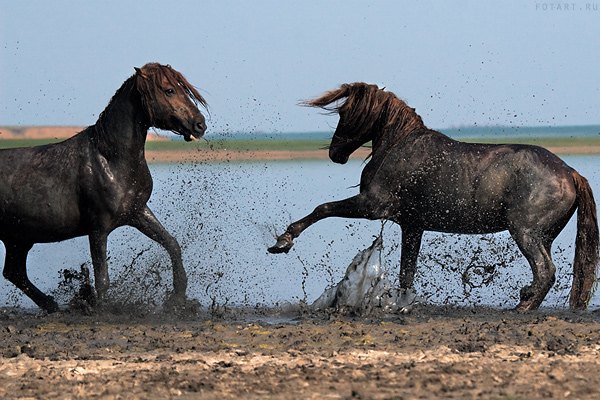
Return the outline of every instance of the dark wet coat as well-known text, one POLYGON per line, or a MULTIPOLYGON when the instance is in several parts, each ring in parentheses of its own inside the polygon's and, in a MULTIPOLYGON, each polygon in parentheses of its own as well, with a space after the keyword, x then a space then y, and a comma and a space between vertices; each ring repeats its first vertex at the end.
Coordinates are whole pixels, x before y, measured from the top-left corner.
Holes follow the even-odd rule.
POLYGON ((146 64, 122 85, 100 116, 96 124, 60 143, 28 148, 0 150, 0 238, 6 247, 6 257, 3 275, 17 286, 39 306, 49 312, 59 309, 54 300, 40 291, 29 281, 26 271, 26 255, 34 243, 59 241, 79 236, 89 235, 97 295, 100 301, 104 300, 109 282, 106 260, 107 235, 116 228, 125 225, 133 226, 152 239, 160 243, 169 253, 173 263, 174 283, 174 299, 181 301, 185 298, 186 276, 181 260, 181 253, 178 243, 161 225, 146 205, 152 191, 152 179, 145 159, 144 146, 149 126, 155 126, 182 134, 186 140, 202 136, 206 128, 205 121, 194 101, 205 105, 204 100, 181 74, 169 67, 156 64, 146 64))
POLYGON ((402 244, 400 282, 402 288, 412 288, 422 234, 426 231, 474 234, 508 230, 532 268, 534 282, 521 290, 521 301, 517 307, 525 310, 538 308, 555 280, 555 268, 551 256, 551 244, 577 209, 578 211, 578 230, 576 241, 573 284, 570 305, 576 309, 586 308, 594 282, 598 261, 599 236, 595 202, 587 180, 549 151, 538 146, 473 144, 456 141, 439 132, 427 129, 418 115, 394 94, 363 83, 346 85, 306 104, 339 112, 340 120, 330 146, 330 160, 344 164, 352 152, 369 140, 373 143, 371 158, 362 172, 359 194, 347 199, 318 206, 313 212, 297 222, 292 223, 269 251, 276 253, 290 251, 293 239, 318 220, 329 217, 384 219, 396 222, 402 229, 402 244), (344 99, 343 104, 330 108, 326 106, 344 99))

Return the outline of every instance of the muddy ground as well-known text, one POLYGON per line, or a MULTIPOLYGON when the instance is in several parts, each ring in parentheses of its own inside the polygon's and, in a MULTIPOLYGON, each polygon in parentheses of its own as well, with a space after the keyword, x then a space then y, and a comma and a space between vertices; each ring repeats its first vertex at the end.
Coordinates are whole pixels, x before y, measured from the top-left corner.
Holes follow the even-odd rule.
POLYGON ((90 315, 64 312, 51 315, 26 313, 18 310, 3 310, 0 314, 0 398, 68 399, 72 398, 131 399, 145 398, 218 399, 228 398, 257 399, 437 399, 453 398, 516 399, 556 398, 591 399, 600 397, 600 315, 596 312, 568 312, 546 311, 523 313, 505 310, 420 306, 411 314, 372 318, 344 316, 338 314, 302 315, 299 311, 283 316, 268 310, 262 315, 233 313, 214 319, 208 315, 179 318, 169 315, 138 312, 119 314, 109 313, 90 315))

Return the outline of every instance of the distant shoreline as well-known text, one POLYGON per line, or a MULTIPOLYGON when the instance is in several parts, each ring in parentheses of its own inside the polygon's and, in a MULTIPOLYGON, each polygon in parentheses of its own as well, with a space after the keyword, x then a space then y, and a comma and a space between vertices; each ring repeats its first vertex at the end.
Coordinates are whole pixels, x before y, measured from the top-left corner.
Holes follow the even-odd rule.
MULTIPOLYGON (((568 125, 546 126, 478 126, 430 127, 458 140, 473 139, 493 140, 503 138, 540 138, 575 137, 600 138, 600 123, 591 125, 568 125)), ((88 126, 52 126, 22 125, 16 126, 0 125, 0 139, 51 139, 68 138, 85 129, 88 126)), ((332 132, 314 132, 310 131, 304 132, 218 132, 209 129, 207 137, 212 140, 327 140, 331 138, 332 132)), ((171 139, 168 135, 159 134, 149 130, 149 140, 167 141, 171 139)))
MULTIPOLYGON (((203 140, 191 143, 180 140, 172 140, 167 136, 149 132, 146 148, 146 157, 149 162, 161 163, 184 162, 268 161, 305 160, 328 160, 329 138, 325 132, 304 135, 291 133, 289 139, 286 134, 250 134, 236 138, 229 135, 209 135, 207 141, 203 140)), ((586 127, 553 127, 546 131, 541 128, 522 128, 523 137, 507 137, 500 135, 492 135, 480 138, 472 137, 455 137, 455 139, 471 142, 535 144, 546 148, 558 155, 593 155, 600 154, 600 134, 588 134, 595 131, 596 125, 586 127), (548 135, 550 131, 562 134, 566 136, 548 135), (541 136, 529 136, 530 131, 534 131, 541 136)), ((84 127, 35 127, 6 127, 0 126, 0 148, 27 147, 61 141, 84 129, 84 127)), ((351 158, 364 160, 370 154, 370 148, 364 147, 354 153, 351 158)), ((463 133, 470 129, 458 129, 463 133)))

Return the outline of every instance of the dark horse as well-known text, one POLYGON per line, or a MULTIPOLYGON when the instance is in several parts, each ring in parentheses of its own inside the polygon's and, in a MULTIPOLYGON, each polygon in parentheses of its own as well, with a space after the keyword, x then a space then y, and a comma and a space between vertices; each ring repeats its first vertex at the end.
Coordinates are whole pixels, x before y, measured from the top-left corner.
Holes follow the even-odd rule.
POLYGON ((587 180, 552 153, 540 147, 527 145, 470 144, 453 140, 438 132, 426 128, 418 114, 392 93, 364 83, 348 84, 304 104, 323 108, 339 114, 339 122, 330 146, 329 157, 334 162, 344 164, 355 150, 372 140, 371 158, 362 173, 359 194, 344 200, 319 205, 311 214, 291 224, 269 251, 273 253, 287 252, 293 245, 292 240, 312 224, 327 217, 378 219, 390 220, 400 225, 402 233, 400 288, 412 288, 423 231, 471 234, 489 233, 508 230, 534 271, 532 284, 521 289, 519 310, 538 309, 555 280, 555 269, 551 257, 551 245, 577 208, 577 229, 573 283, 570 298, 571 309, 585 309, 589 301, 597 270, 599 237, 595 202, 587 180))
POLYGON ((49 312, 58 311, 58 305, 52 297, 44 294, 29 281, 26 270, 27 253, 35 243, 59 241, 88 234, 94 271, 97 301, 102 302, 105 298, 109 283, 106 255, 107 235, 119 226, 130 225, 163 246, 169 254, 173 265, 173 292, 169 300, 176 302, 185 301, 187 278, 182 263, 180 246, 155 217, 146 204, 151 194, 153 182, 145 159, 144 147, 148 130, 151 126, 181 134, 186 141, 201 137, 206 129, 205 119, 198 109, 198 103, 206 108, 206 102, 193 86, 178 72, 170 67, 151 62, 140 69, 119 88, 95 124, 63 142, 35 147, 0 150, 0 239, 5 244, 6 254, 3 276, 18 287, 40 307, 49 312))

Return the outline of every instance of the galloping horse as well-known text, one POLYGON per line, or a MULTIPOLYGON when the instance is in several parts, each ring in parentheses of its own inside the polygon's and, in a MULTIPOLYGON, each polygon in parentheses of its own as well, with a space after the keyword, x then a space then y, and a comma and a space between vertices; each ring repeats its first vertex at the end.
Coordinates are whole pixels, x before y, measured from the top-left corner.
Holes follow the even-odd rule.
POLYGON ((353 152, 368 141, 372 141, 371 158, 362 173, 359 194, 344 200, 319 205, 312 213, 290 225, 269 251, 273 253, 289 252, 295 238, 316 221, 330 217, 377 219, 390 220, 400 225, 402 232, 400 287, 412 288, 423 231, 471 234, 480 234, 508 230, 533 270, 533 283, 521 289, 518 310, 530 310, 538 308, 555 281, 555 267, 551 258, 551 245, 577 208, 577 231, 570 305, 571 309, 585 309, 590 299, 599 260, 599 236, 595 201, 587 180, 552 153, 538 146, 507 144, 503 145, 462 143, 427 128, 416 111, 392 93, 364 83, 346 84, 304 104, 325 109, 339 114, 339 122, 331 142, 329 157, 334 162, 344 164, 353 152))
POLYGON ((97 300, 100 305, 105 299, 109 283, 106 255, 107 236, 116 228, 126 225, 132 226, 164 247, 172 260, 174 289, 169 300, 178 303, 186 299, 187 276, 182 263, 180 246, 155 217, 146 204, 151 194, 153 183, 145 158, 144 147, 149 127, 155 127, 172 131, 183 136, 186 141, 201 137, 206 129, 205 119, 198 109, 198 103, 206 108, 206 102, 193 86, 178 72, 168 66, 150 63, 137 70, 117 91, 95 124, 63 142, 35 147, 0 150, 0 240, 5 244, 6 254, 3 276, 20 289, 40 307, 48 312, 58 311, 59 307, 53 298, 43 293, 29 281, 26 269, 27 254, 35 243, 54 242, 88 234, 94 271, 97 300))

